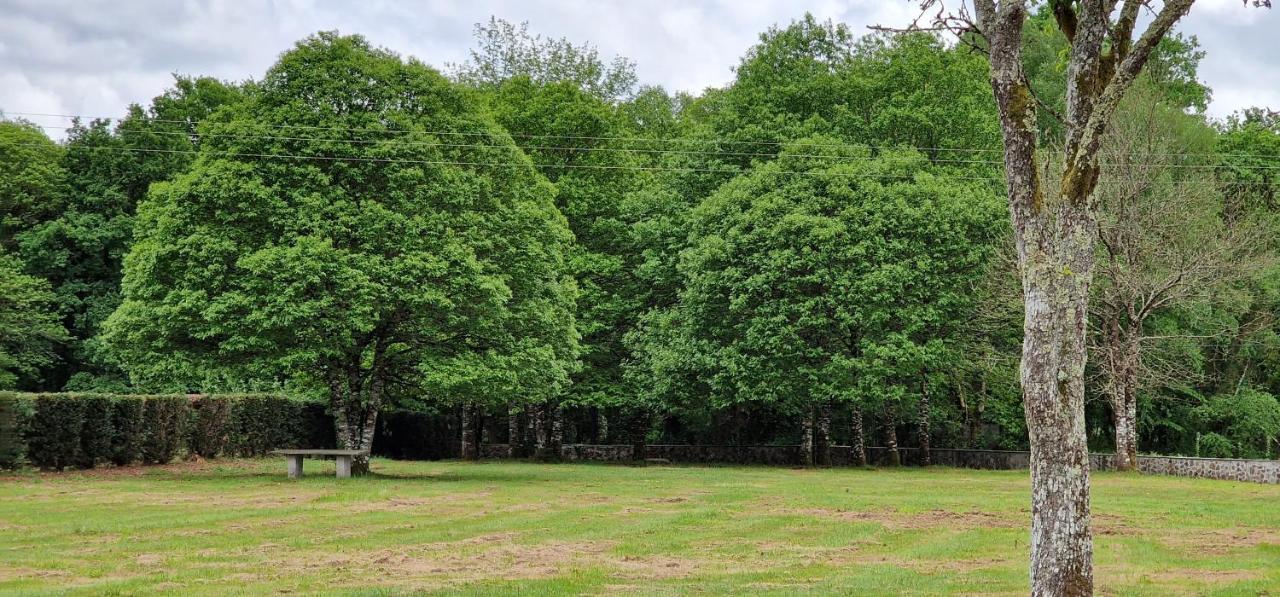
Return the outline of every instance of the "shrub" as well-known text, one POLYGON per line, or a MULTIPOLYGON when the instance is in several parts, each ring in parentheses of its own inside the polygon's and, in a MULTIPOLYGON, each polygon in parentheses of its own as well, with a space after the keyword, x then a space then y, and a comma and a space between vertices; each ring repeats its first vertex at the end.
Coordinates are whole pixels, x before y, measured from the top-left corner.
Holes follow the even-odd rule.
POLYGON ((42 469, 61 470, 80 462, 81 444, 81 434, 84 422, 83 404, 76 396, 64 394, 52 394, 37 397, 34 401, 34 408, 30 424, 27 429, 28 445, 28 458, 32 464, 42 469))
POLYGON ((33 405, 30 397, 12 393, 0 392, 0 469, 13 469, 22 466, 26 460, 27 444, 24 438, 26 430, 33 412, 33 405))
POLYGON ((222 396, 204 395, 190 400, 190 426, 188 450, 192 453, 204 458, 213 458, 222 453, 228 442, 231 407, 231 399, 222 396))
POLYGON ((152 396, 145 399, 143 413, 143 429, 142 460, 149 464, 164 464, 173 460, 177 455, 178 451, 185 443, 184 436, 186 417, 189 406, 188 399, 182 396, 152 396))
POLYGON ((113 400, 109 395, 87 395, 77 397, 73 395, 73 399, 78 399, 81 406, 83 422, 80 437, 80 450, 76 465, 83 468, 92 468, 98 464, 111 460, 114 429, 112 420, 113 400))
POLYGON ((144 407, 145 399, 140 396, 128 395, 115 397, 112 401, 112 419, 113 430, 110 454, 110 461, 118 466, 125 466, 139 461, 143 458, 142 449, 145 434, 144 407))

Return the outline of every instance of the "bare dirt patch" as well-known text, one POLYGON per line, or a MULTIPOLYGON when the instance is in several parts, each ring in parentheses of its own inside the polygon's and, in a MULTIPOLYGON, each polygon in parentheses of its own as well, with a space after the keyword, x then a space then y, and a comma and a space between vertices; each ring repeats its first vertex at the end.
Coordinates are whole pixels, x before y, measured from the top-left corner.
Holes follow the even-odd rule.
POLYGON ((1160 535, 1159 540, 1168 547, 1197 554, 1205 554, 1224 555, 1236 550, 1254 548, 1264 545, 1280 545, 1280 529, 1262 528, 1235 528, 1192 531, 1184 530, 1176 534, 1160 535))
POLYGON ((476 505, 486 505, 492 492, 486 491, 480 492, 450 493, 431 496, 411 497, 392 497, 382 500, 375 500, 363 501, 342 505, 342 510, 356 513, 423 510, 433 511, 447 505, 464 505, 470 508, 476 505))
POLYGON ((819 518, 834 519, 847 522, 866 522, 879 524, 890 530, 917 530, 943 528, 964 530, 982 528, 1018 528, 1026 525, 1022 520, 988 512, 976 511, 959 512, 939 509, 913 513, 890 510, 850 511, 835 509, 812 508, 808 509, 780 509, 772 511, 781 514, 813 516, 819 518))

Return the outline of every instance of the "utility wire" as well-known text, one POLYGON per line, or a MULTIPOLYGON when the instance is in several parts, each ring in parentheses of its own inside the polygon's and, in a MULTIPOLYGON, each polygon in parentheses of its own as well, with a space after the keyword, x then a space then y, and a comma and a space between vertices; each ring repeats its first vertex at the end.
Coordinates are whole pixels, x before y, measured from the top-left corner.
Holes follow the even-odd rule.
MULTIPOLYGON (((89 150, 184 155, 212 155, 221 157, 308 160, 336 162, 435 165, 450 165, 480 167, 530 167, 630 171, 665 172, 689 172, 738 175, 746 172, 740 169, 718 168, 576 164, 542 164, 531 162, 440 160, 292 154, 233 152, 213 150, 184 150, 106 146, 89 146, 89 150)), ((913 180, 917 175, 900 175, 780 170, 776 173, 800 176, 831 177, 854 179, 913 180)), ((1006 179, 999 177, 967 176, 929 173, 929 177, 935 179, 1003 183, 1006 179)), ((1100 182, 1148 182, 1147 179, 1117 178, 1100 178, 1100 182)), ((1169 184, 1210 184, 1203 180, 1186 180, 1182 181, 1169 181, 1169 184)), ((1257 185, 1280 185, 1279 181, 1273 182, 1254 181, 1232 184, 1257 185)), ((15 144, 20 145, 35 146, 41 144, 32 142, 15 144)))
MULTIPOLYGON (((393 135, 426 135, 500 138, 504 136, 529 139, 568 139, 600 141, 687 143, 789 147, 851 148, 865 147, 864 145, 847 143, 813 143, 770 141, 753 141, 726 139, 707 139, 680 137, 675 138, 610 136, 530 134, 469 131, 441 131, 425 130, 419 131, 378 128, 332 127, 308 125, 254 123, 258 127, 267 128, 324 131, 335 131, 349 133, 373 133, 393 135)), ((116 117, 26 112, 0 112, 7 115, 117 121, 122 120, 116 117)), ((977 148, 897 146, 926 153, 947 151, 955 152, 1003 153, 1001 148, 977 148)), ((1274 157, 1260 154, 1237 153, 1219 154, 1169 152, 1150 155, 1178 156, 1254 157, 1269 158, 1274 157)), ((188 120, 144 117, 146 122, 180 124, 190 127, 193 123, 188 120)))
MULTIPOLYGON (((460 148, 502 148, 507 146, 480 143, 452 143, 435 140, 419 141, 396 139, 357 139, 333 137, 307 137, 258 134, 220 133, 216 132, 190 133, 152 129, 146 131, 151 134, 201 139, 206 138, 219 138, 300 142, 328 142, 388 146, 426 146, 460 148)), ((667 155, 686 155, 724 157, 778 157, 778 152, 759 152, 606 147, 596 146, 535 146, 520 146, 524 150, 667 155)), ((866 156, 845 156, 822 154, 787 154, 788 157, 832 160, 836 162, 874 161, 881 158, 866 156)), ((1158 167, 1184 169, 1219 169, 1222 164, 1140 163, 1125 164, 1132 167, 1158 167)), ((934 164, 982 164, 1000 166, 1003 160, 938 158, 928 160, 934 164)), ((1249 170, 1280 170, 1280 161, 1275 165, 1234 165, 1232 167, 1249 170)), ((1188 156, 1212 158, 1222 154, 1187 153, 1183 154, 1164 153, 1141 154, 1143 155, 1188 156)), ((58 125, 37 125, 41 129, 60 129, 58 125)), ((420 134, 435 134, 423 130, 420 134)), ((850 143, 847 147, 861 147, 850 143)))

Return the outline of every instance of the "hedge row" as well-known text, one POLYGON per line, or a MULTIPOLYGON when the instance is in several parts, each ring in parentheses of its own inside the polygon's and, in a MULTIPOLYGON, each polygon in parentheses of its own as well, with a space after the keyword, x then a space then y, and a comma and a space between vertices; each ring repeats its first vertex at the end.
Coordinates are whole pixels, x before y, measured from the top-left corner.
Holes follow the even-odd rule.
POLYGON ((91 468, 101 464, 166 463, 183 454, 211 458, 222 455, 257 456, 280 447, 330 447, 334 444, 332 420, 321 405, 277 395, 188 395, 25 394, 0 392, 0 468, 14 468, 27 464, 44 469, 91 468))

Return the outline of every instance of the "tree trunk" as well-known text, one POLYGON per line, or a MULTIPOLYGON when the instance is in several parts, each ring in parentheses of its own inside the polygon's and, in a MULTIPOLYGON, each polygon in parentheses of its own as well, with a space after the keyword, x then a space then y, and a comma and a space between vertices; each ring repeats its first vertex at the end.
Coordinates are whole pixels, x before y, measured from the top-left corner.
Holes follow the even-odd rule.
POLYGON ((535 424, 536 448, 534 456, 537 460, 546 461, 558 461, 561 457, 561 447, 563 440, 563 431, 560 408, 554 404, 547 402, 537 406, 534 414, 535 424))
POLYGON ((631 413, 628 432, 632 447, 632 462, 644 462, 647 455, 647 438, 651 423, 650 412, 644 408, 637 408, 631 413))
POLYGON ((886 465, 896 467, 901 465, 901 456, 898 448, 898 444, 896 426, 896 420, 892 417, 888 417, 885 423, 884 429, 886 449, 886 465))
POLYGON ((479 459, 479 443, 478 430, 479 422, 475 406, 465 402, 461 408, 461 442, 460 459, 473 461, 479 459))
MULTIPOLYGON (((376 430, 376 424, 381 404, 383 383, 376 375, 371 376, 366 394, 361 395, 361 374, 358 369, 346 375, 347 379, 342 380, 335 376, 330 378, 330 406, 334 416, 336 441, 340 449, 364 451, 352 459, 352 475, 364 475, 370 472, 369 458, 376 430)), ((375 355, 375 369, 380 359, 375 355)))
POLYGON ((921 466, 927 466, 931 464, 930 446, 931 423, 930 400, 927 376, 921 375, 921 396, 919 405, 918 434, 921 466))
POLYGON ((863 422, 861 409, 855 408, 851 410, 850 429, 850 448, 851 452, 850 456, 851 464, 858 466, 865 466, 867 463, 863 422))
POLYGON ((831 436, 830 432, 831 422, 831 404, 824 402, 817 407, 814 434, 814 464, 818 466, 831 466, 831 436))
POLYGON ((814 411, 811 409, 802 416, 802 431, 801 448, 802 464, 807 467, 812 467, 815 463, 814 442, 814 411))
POLYGON ((1105 352, 1101 367, 1106 377, 1105 389, 1112 410, 1115 440, 1115 469, 1122 471, 1132 471, 1137 469, 1136 399, 1141 352, 1142 323, 1133 314, 1126 316, 1127 326, 1122 324, 1119 316, 1109 318, 1104 328, 1105 352))
POLYGON ((514 405, 508 405, 507 411, 508 413, 507 424, 508 430, 508 456, 511 458, 516 458, 521 456, 523 442, 522 441, 522 427, 520 419, 521 408, 514 405))

